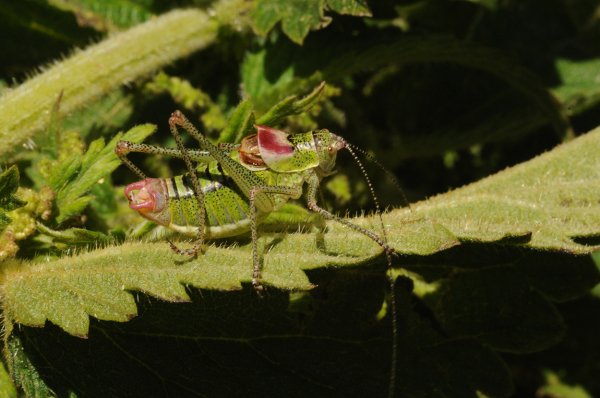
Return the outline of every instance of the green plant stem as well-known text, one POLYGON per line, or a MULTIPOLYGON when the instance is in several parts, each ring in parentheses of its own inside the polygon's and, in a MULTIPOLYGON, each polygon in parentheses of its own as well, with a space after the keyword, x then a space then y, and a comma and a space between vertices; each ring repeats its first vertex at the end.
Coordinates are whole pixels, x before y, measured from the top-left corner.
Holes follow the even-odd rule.
POLYGON ((153 73, 160 68, 179 58, 184 57, 213 43, 220 25, 230 23, 236 25, 240 24, 240 10, 244 6, 242 1, 221 0, 212 8, 217 11, 210 16, 205 12, 198 10, 173 11, 95 44, 82 51, 77 51, 70 57, 53 65, 43 72, 10 91, 0 98, 0 158, 15 151, 15 147, 34 138, 36 133, 48 127, 52 107, 62 91, 61 110, 66 113, 75 111, 88 103, 108 94, 122 85, 153 73))

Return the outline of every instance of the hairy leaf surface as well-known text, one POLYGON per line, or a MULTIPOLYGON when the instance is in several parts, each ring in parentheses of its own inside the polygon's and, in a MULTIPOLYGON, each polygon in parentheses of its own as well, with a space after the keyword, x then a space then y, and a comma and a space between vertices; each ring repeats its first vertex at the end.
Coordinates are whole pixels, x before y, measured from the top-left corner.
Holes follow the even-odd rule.
MULTIPOLYGON (((600 128, 533 160, 466 187, 412 206, 412 213, 407 209, 392 211, 384 216, 388 239, 399 254, 428 255, 454 246, 463 241, 515 243, 533 248, 581 254, 594 252, 598 247, 576 243, 570 237, 600 235, 600 221, 596 221, 600 180, 600 128), (586 189, 571 189, 585 185, 586 189)), ((212 246, 200 257, 182 258, 169 251, 164 243, 132 243, 68 257, 52 262, 26 266, 18 261, 7 262, 3 268, 2 296, 6 313, 16 322, 29 325, 43 325, 47 319, 76 335, 88 334, 89 315, 102 319, 125 321, 137 312, 132 297, 126 290, 140 290, 168 301, 187 301, 188 297, 182 284, 189 284, 200 288, 226 290, 238 289, 251 278, 251 247, 249 240, 238 237, 236 247, 212 246)), ((368 238, 331 221, 324 228, 315 225, 310 232, 264 232, 260 240, 260 252, 265 254, 261 276, 264 283, 286 289, 310 289, 312 285, 303 271, 326 266, 358 266, 382 260, 381 248, 368 238)), ((367 229, 377 231, 379 227, 376 216, 351 220, 367 229)))

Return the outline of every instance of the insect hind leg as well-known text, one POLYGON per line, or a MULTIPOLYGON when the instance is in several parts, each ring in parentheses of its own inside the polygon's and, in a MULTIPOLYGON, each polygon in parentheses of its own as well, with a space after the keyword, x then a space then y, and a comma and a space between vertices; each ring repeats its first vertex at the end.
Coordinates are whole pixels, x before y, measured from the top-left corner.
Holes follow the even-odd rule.
MULTIPOLYGON (((158 155, 175 157, 183 160, 184 156, 181 151, 177 149, 165 148, 141 143, 137 143, 123 140, 118 140, 115 151, 119 157, 131 152, 138 153, 154 154, 158 155)), ((190 160, 201 163, 206 164, 216 160, 208 151, 198 150, 186 150, 190 160)))
POLYGON ((204 196, 196 174, 196 169, 194 168, 188 152, 183 143, 180 135, 177 129, 177 125, 181 125, 185 130, 191 133, 194 128, 184 115, 179 111, 175 111, 169 119, 170 130, 176 142, 182 157, 188 169, 194 189, 198 204, 198 212, 196 213, 198 225, 197 241, 192 249, 181 249, 174 245, 170 240, 168 241, 173 251, 180 255, 195 255, 200 251, 203 246, 204 240, 204 232, 206 211, 204 201, 204 196))

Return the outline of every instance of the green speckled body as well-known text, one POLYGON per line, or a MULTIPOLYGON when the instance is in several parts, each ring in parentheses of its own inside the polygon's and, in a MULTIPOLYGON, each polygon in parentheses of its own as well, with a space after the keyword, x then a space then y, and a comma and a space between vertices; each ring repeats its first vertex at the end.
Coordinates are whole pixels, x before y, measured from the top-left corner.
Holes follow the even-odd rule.
POLYGON ((296 135, 267 126, 255 124, 256 133, 245 137, 240 144, 227 144, 217 147, 202 135, 180 111, 174 111, 169 119, 169 126, 179 149, 168 149, 124 141, 118 141, 115 151, 122 161, 143 180, 127 186, 124 192, 130 203, 130 208, 137 210, 143 217, 174 230, 197 238, 193 248, 182 250, 169 241, 172 250, 181 255, 197 255, 201 250, 205 239, 234 236, 250 230, 252 238, 253 288, 260 294, 264 287, 259 283, 260 270, 257 227, 271 211, 280 209, 290 198, 297 199, 302 195, 303 183, 307 183, 307 207, 328 219, 335 220, 369 237, 385 249, 388 256, 395 251, 376 234, 337 216, 317 205, 316 197, 321 179, 332 174, 337 152, 348 144, 341 138, 324 129, 296 135), (138 152, 170 155, 183 159, 189 171, 186 175, 165 179, 149 178, 125 156, 130 152, 138 152), (202 150, 188 150, 184 145, 178 130, 179 125, 199 142, 202 150), (199 162, 200 166, 194 166, 193 161, 199 162))
MULTIPOLYGON (((218 238, 238 235, 251 229, 249 199, 241 190, 230 175, 223 169, 219 162, 214 161, 207 164, 200 164, 197 169, 197 175, 204 197, 205 210, 204 233, 207 238, 218 238)), ((198 204, 189 173, 171 178, 165 180, 168 189, 171 218, 169 228, 184 234, 193 235, 197 234, 198 226, 198 204)), ((251 171, 246 171, 253 174, 261 180, 263 185, 292 186, 302 186, 304 179, 303 173, 279 173, 268 170, 258 171, 251 171)), ((287 201, 290 196, 279 194, 274 194, 270 196, 272 203, 272 210, 279 210, 287 201)), ((270 213, 257 208, 257 223, 262 222, 270 213)), ((238 153, 233 153, 231 157, 235 159, 238 153)))

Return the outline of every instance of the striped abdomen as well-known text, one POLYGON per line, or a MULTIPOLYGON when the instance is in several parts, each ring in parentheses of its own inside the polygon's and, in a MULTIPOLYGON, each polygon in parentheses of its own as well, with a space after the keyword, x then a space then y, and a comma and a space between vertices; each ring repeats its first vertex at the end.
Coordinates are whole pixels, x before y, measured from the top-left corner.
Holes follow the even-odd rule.
MULTIPOLYGON (((208 165, 200 165, 197 169, 197 175, 204 197, 204 204, 206 209, 205 224, 205 238, 214 238, 238 235, 250 229, 250 214, 248 198, 241 192, 233 180, 223 170, 219 162, 212 162, 208 165)), ((171 223, 169 227, 181 233, 195 235, 198 227, 198 204, 189 173, 171 178, 165 180, 169 196, 169 202, 171 213, 171 223)), ((268 214, 257 209, 257 222, 263 221, 268 214)))

